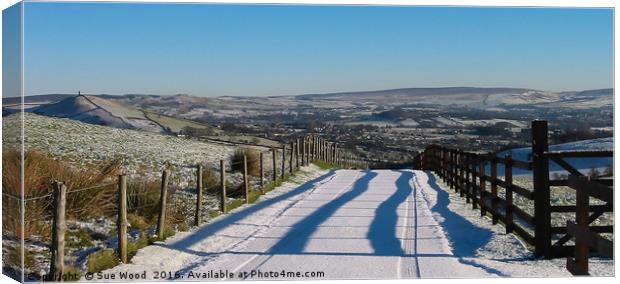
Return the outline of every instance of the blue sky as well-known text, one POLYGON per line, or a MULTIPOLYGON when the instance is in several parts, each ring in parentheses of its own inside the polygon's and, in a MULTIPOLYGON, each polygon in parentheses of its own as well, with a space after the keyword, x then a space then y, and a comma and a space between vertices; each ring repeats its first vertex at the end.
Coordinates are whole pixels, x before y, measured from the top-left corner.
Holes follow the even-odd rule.
POLYGON ((461 86, 520 87, 547 90, 577 90, 613 87, 613 9, 426 7, 251 5, 72 3, 31 3, 24 5, 25 40, 24 53, 25 94, 64 93, 124 94, 129 93, 171 94, 183 93, 200 96, 241 95, 260 96, 415 87, 461 86))

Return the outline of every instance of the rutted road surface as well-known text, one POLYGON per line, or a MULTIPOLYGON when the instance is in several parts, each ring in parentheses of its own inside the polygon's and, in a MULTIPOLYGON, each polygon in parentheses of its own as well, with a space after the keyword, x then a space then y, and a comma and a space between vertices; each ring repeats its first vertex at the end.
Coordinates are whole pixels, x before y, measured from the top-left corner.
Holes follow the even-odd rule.
POLYGON ((424 191, 435 190, 427 184, 427 175, 423 172, 407 170, 339 170, 326 173, 314 169, 314 179, 301 185, 278 189, 266 195, 256 204, 244 207, 187 233, 180 233, 164 242, 143 249, 133 258, 132 263, 119 266, 107 271, 117 273, 126 271, 137 272, 147 271, 147 279, 154 279, 154 271, 178 273, 185 280, 196 280, 239 279, 241 274, 245 272, 248 279, 284 279, 280 272, 300 273, 292 279, 310 278, 315 279, 350 279, 462 277, 487 277, 496 275, 476 265, 471 265, 455 256, 443 229, 433 216, 430 208, 434 205, 424 196, 424 191), (221 277, 213 272, 228 271, 234 277, 221 277), (247 275, 252 272, 273 273, 269 275, 247 275))

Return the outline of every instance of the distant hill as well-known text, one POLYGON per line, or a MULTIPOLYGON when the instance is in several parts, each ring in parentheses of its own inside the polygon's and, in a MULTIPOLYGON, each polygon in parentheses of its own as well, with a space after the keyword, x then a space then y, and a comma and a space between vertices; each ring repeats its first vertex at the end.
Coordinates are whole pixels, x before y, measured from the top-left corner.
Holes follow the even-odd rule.
POLYGON ((489 88, 467 87, 446 87, 442 88, 409 88, 369 91, 310 94, 295 96, 296 99, 307 103, 321 101, 332 101, 345 102, 350 101, 379 103, 383 105, 393 105, 397 102, 405 104, 461 105, 476 108, 503 107, 525 105, 531 105, 537 107, 558 107, 587 108, 613 105, 613 89, 606 89, 560 92, 555 92, 521 88, 489 88))
MULTIPOLYGON (((57 102, 64 99, 76 96, 73 94, 45 94, 47 95, 42 95, 24 96, 24 103, 29 104, 43 104, 57 102)), ((2 99, 3 106, 12 105, 21 103, 21 97, 8 97, 2 99)))
POLYGON ((116 102, 103 99, 92 96, 79 95, 64 99, 58 102, 38 107, 32 110, 34 113, 47 116, 54 117, 68 118, 88 123, 119 128, 142 130, 152 132, 165 132, 162 127, 146 118, 142 112, 128 106, 116 102))
MULTIPOLYGON (((154 111, 139 108, 139 106, 153 104, 163 110, 165 107, 158 104, 162 97, 165 105, 184 106, 193 106, 192 102, 197 103, 203 102, 205 98, 182 95, 163 97, 149 95, 126 95, 122 96, 102 95, 40 95, 27 100, 38 106, 27 109, 28 112, 50 117, 66 118, 86 123, 124 129, 128 129, 159 133, 181 133, 184 128, 188 127, 205 130, 204 138, 210 140, 236 144, 256 144, 279 147, 280 143, 276 141, 259 137, 244 135, 237 135, 225 132, 216 127, 207 124, 154 111), (138 106, 131 105, 132 102, 139 102, 138 106)), ((13 108, 3 106, 3 116, 7 116, 17 111, 19 104, 13 108)), ((13 98, 15 102, 19 103, 19 98, 13 98)))
MULTIPOLYGON (((210 126, 194 121, 211 121, 215 123, 226 120, 239 120, 252 121, 256 118, 271 122, 287 122, 299 115, 311 116, 319 110, 334 109, 349 111, 346 115, 352 115, 353 119, 371 115, 377 111, 390 110, 405 106, 410 109, 417 106, 428 107, 459 107, 501 112, 524 108, 544 112, 548 109, 577 110, 587 110, 613 107, 614 89, 605 89, 557 92, 518 88, 444 87, 440 88, 408 88, 368 91, 315 94, 306 94, 294 96, 270 96, 266 97, 238 96, 201 97, 181 94, 167 96, 144 94, 108 95, 88 95, 94 105, 109 111, 111 115, 106 114, 93 106, 85 107, 97 115, 91 117, 89 113, 79 119, 100 123, 153 131, 161 129, 177 132, 185 126, 208 128, 210 126), (143 113, 132 114, 126 110, 118 113, 113 110, 126 109, 117 105, 112 106, 113 102, 143 113)), ((75 97, 74 95, 54 94, 24 97, 27 103, 26 107, 47 115, 62 116, 63 107, 55 108, 42 104, 51 104, 75 97)), ((3 116, 14 113, 20 105, 7 105, 11 103, 19 103, 19 98, 4 98, 3 116)), ((70 116, 78 115, 73 112, 70 116)))
POLYGON ((308 94, 296 96, 296 98, 304 100, 325 99, 333 99, 351 96, 358 98, 362 97, 365 98, 387 96, 407 96, 411 97, 420 96, 444 96, 470 94, 475 94, 484 95, 504 93, 522 93, 532 91, 531 89, 515 88, 489 88, 467 87, 441 87, 437 88, 405 88, 381 90, 369 91, 347 92, 328 93, 318 94, 308 94))
POLYGON ((85 95, 76 95, 62 99, 57 102, 39 106, 30 110, 30 112, 51 117, 69 118, 75 120, 88 123, 126 129, 132 129, 144 131, 161 133, 170 132, 177 133, 182 129, 187 126, 204 129, 213 127, 208 125, 188 120, 176 118, 151 112, 144 111, 122 103, 112 100, 105 99, 97 96, 85 95))

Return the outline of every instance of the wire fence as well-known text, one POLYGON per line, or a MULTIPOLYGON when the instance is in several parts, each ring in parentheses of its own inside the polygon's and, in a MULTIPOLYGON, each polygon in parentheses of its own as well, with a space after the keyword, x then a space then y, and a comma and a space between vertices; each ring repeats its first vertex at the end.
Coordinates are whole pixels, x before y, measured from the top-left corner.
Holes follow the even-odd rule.
MULTIPOLYGON (((63 244, 54 243, 57 227, 52 225, 62 219, 62 226, 71 230, 80 230, 80 221, 88 221, 93 218, 106 218, 113 221, 118 216, 117 228, 109 228, 109 233, 103 238, 109 238, 116 233, 121 241, 123 232, 126 236, 128 222, 121 219, 130 217, 133 229, 135 222, 142 221, 148 229, 155 227, 157 237, 164 237, 164 227, 180 224, 197 225, 212 216, 214 212, 226 213, 231 209, 244 203, 250 203, 251 194, 260 189, 261 194, 269 181, 274 184, 313 160, 329 160, 335 164, 348 166, 344 155, 338 160, 335 150, 331 149, 321 140, 315 138, 307 140, 303 145, 292 143, 280 148, 273 148, 266 150, 248 150, 235 155, 228 161, 205 161, 195 164, 168 164, 162 173, 151 172, 140 175, 110 177, 85 186, 72 188, 69 183, 58 182, 54 183, 53 189, 42 195, 22 196, 2 190, 3 202, 15 202, 10 208, 19 209, 22 203, 26 205, 25 221, 28 232, 17 231, 17 222, 13 226, 13 231, 27 239, 42 232, 49 232, 41 240, 49 246, 53 256, 63 257, 55 254, 63 244), (64 224, 65 218, 70 223, 64 224)), ((57 262, 51 264, 49 272, 53 280, 58 269, 57 262)), ((21 220, 20 210, 14 210, 12 214, 5 214, 15 220, 21 220)), ((119 242, 117 249, 120 253, 123 241, 119 242)))

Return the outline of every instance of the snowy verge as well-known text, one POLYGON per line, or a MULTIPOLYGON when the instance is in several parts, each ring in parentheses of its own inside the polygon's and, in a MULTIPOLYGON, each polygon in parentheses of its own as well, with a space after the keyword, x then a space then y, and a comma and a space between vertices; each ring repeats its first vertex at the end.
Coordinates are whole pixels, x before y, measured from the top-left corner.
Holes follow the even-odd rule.
MULTIPOLYGON (((462 262, 477 266, 503 277, 567 277, 572 275, 566 270, 566 258, 559 258, 550 260, 538 259, 529 251, 521 240, 514 235, 505 233, 505 228, 501 225, 493 225, 491 220, 488 216, 480 217, 480 210, 472 210, 472 205, 456 194, 434 174, 430 172, 416 171, 417 185, 421 187, 425 199, 434 217, 441 225, 450 242, 453 252, 462 262)), ((607 259, 590 259, 590 274, 596 276, 610 276, 614 274, 613 260, 607 259)))
POLYGON ((194 266, 214 258, 217 252, 222 252, 243 244, 250 240, 262 230, 267 227, 285 211, 297 202, 334 177, 333 171, 324 170, 314 165, 303 168, 280 186, 260 197, 257 203, 244 205, 225 215, 218 216, 202 226, 197 227, 187 232, 178 233, 165 241, 140 249, 129 264, 123 264, 103 272, 105 274, 114 274, 118 275, 125 272, 140 273, 147 270, 147 280, 157 280, 154 271, 179 271, 185 268, 194 266))

